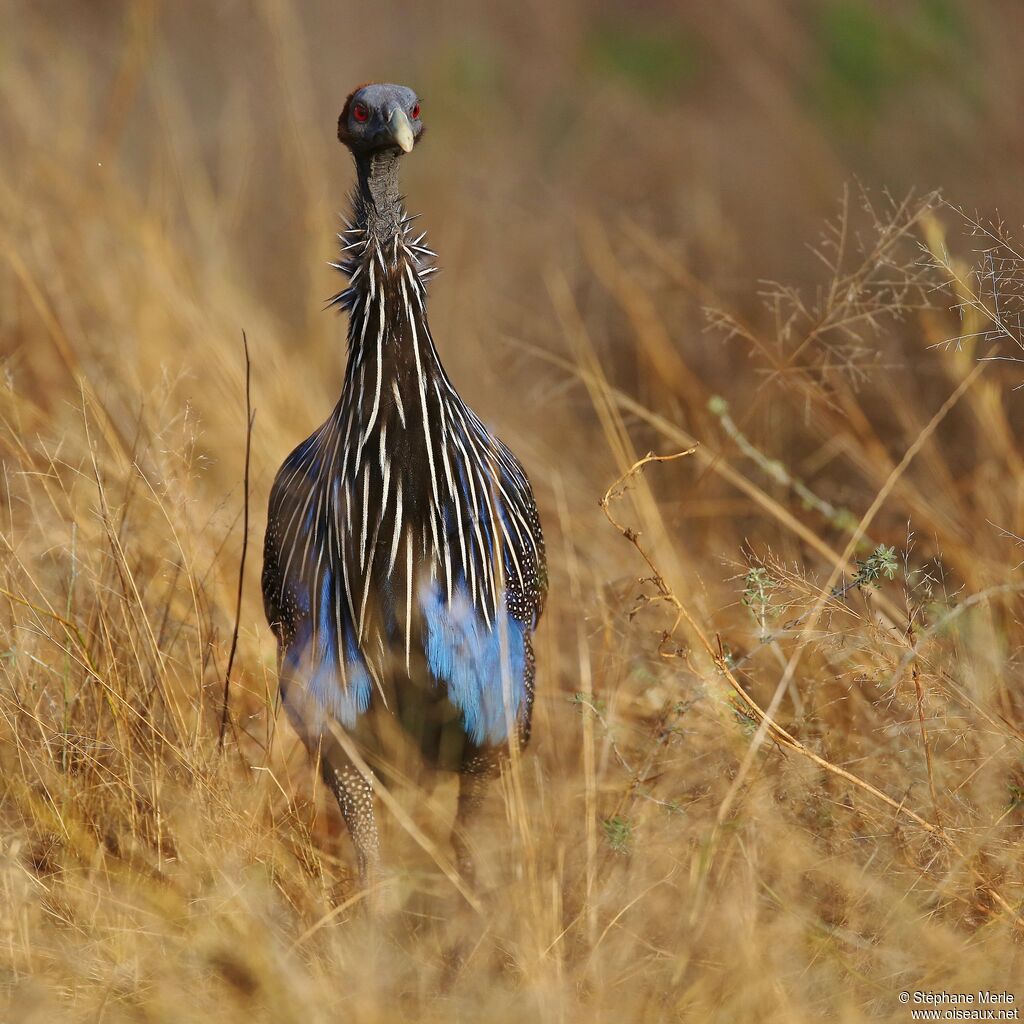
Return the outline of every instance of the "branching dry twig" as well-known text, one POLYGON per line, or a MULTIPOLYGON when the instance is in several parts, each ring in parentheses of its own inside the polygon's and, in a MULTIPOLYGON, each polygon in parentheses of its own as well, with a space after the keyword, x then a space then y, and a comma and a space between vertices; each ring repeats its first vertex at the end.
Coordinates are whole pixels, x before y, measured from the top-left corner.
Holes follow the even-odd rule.
POLYGON ((738 682, 721 650, 715 648, 686 607, 669 587, 652 557, 639 542, 639 533, 615 519, 609 508, 610 502, 622 495, 629 481, 649 463, 670 461, 691 453, 694 448, 671 455, 661 456, 650 453, 636 462, 610 486, 599 503, 610 523, 637 551, 650 570, 650 578, 662 598, 676 609, 677 615, 671 632, 684 620, 730 686, 756 719, 777 743, 800 754, 827 772, 845 780, 891 808, 898 817, 906 818, 937 839, 966 864, 987 895, 1020 927, 1024 928, 1024 920, 970 862, 968 856, 940 825, 930 821, 908 807, 903 800, 897 801, 865 780, 815 753, 775 721, 738 682))

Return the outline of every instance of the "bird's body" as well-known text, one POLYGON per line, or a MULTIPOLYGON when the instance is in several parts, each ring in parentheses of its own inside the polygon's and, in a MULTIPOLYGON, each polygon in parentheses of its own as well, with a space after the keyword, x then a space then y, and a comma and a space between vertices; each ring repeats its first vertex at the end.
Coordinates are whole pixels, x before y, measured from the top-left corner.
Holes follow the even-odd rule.
POLYGON ((387 758, 380 749, 381 715, 409 735, 432 764, 461 771, 469 779, 460 810, 478 802, 482 786, 510 741, 524 743, 529 734, 535 672, 531 638, 542 610, 546 588, 543 538, 530 484, 519 462, 462 401, 441 364, 427 321, 426 290, 433 254, 413 232, 396 187, 400 151, 411 149, 420 106, 410 91, 391 86, 368 86, 350 96, 338 131, 355 154, 360 183, 354 197, 354 223, 341 236, 344 257, 336 266, 349 280, 332 302, 349 312, 349 352, 341 398, 324 424, 292 452, 276 476, 270 499, 263 574, 265 609, 279 641, 281 687, 290 715, 311 749, 315 743, 354 839, 364 872, 377 858, 369 785, 331 735, 330 719, 363 744, 371 757, 387 758), (359 111, 382 118, 378 138, 361 139, 359 111))

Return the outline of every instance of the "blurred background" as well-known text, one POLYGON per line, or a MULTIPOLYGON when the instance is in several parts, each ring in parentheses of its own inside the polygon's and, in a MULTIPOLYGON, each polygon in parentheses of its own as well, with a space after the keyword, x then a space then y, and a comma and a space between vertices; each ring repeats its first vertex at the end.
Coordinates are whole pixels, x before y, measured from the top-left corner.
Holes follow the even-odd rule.
MULTIPOLYGON (((122 191, 172 229, 190 228, 208 244, 228 245, 242 265, 224 267, 236 286, 258 294, 288 335, 309 344, 337 333, 318 303, 334 284, 324 264, 333 252, 326 211, 343 208, 351 179, 348 156, 335 141, 336 114, 352 86, 369 78, 408 81, 424 96, 431 143, 406 169, 405 181, 460 282, 475 266, 507 306, 519 289, 536 290, 527 269, 573 262, 576 217, 589 212, 617 235, 624 220, 670 243, 691 273, 731 300, 751 302, 758 280, 813 281, 818 267, 808 248, 852 180, 899 195, 942 188, 953 201, 1020 219, 1015 169, 1021 155, 1021 70, 1012 46, 1023 12, 1012 0, 971 4, 955 0, 758 2, 705 5, 526 2, 485 11, 475 4, 377 5, 372 13, 344 3, 222 3, 9 4, 3 56, 7 185, 26 192, 42 186, 29 155, 46 153, 85 188, 122 191)), ((680 340, 699 359, 702 344, 680 340)), ((519 301, 542 315, 526 291, 519 301)))
MULTIPOLYGON (((905 1019, 899 989, 1007 987, 1020 976, 1023 789, 1019 573, 1024 517, 1020 376, 1024 126, 1024 6, 1014 0, 771 0, 479 3, 0 0, 0 455, 0 821, 0 985, 13 1020, 317 1020, 470 1019, 763 1021, 905 1019), (345 96, 365 80, 396 80, 419 91, 428 135, 403 165, 403 186, 443 268, 431 288, 431 329, 456 387, 522 458, 537 492, 551 559, 551 600, 539 638, 540 686, 534 742, 480 837, 491 895, 482 918, 450 910, 443 872, 396 822, 385 826, 403 909, 380 929, 360 915, 347 841, 297 738, 275 718, 273 639, 263 621, 258 582, 267 493, 280 462, 333 408, 345 368, 345 321, 323 307, 339 286, 331 261, 354 174, 335 127, 345 96), (251 508, 227 759, 215 743, 244 541, 245 330, 251 355, 251 508), (695 454, 632 474, 607 508, 644 550, 623 539, 598 502, 645 452, 673 453, 698 444, 695 454), (805 752, 764 739, 756 708, 769 705, 805 752), (878 787, 874 795, 833 771, 839 766, 878 787), (473 951, 453 975, 452 942, 473 951)), ((405 794, 415 821, 443 841, 452 807, 443 781, 433 795, 405 794)))
MULTIPOLYGON (((681 425, 699 427, 704 395, 696 377, 736 373, 731 401, 752 399, 762 413, 772 397, 746 351, 708 328, 708 307, 723 307, 757 324, 779 315, 764 298, 766 281, 815 293, 828 275, 815 248, 848 189, 868 189, 876 202, 940 189, 952 203, 1015 223, 1022 215, 1016 171, 1022 148, 1022 71, 1011 42, 1024 11, 1013 2, 823 0, 705 5, 565 3, 504 6, 382 4, 370 12, 345 3, 19 3, 9 1, 2 60, 7 244, 32 237, 33 272, 61 276, 67 293, 91 293, 101 267, 122 282, 130 271, 145 324, 113 296, 96 323, 83 323, 99 378, 129 374, 145 394, 164 376, 188 378, 244 327, 253 338, 258 404, 289 408, 297 437, 319 422, 340 381, 344 325, 321 308, 337 284, 327 264, 352 180, 349 156, 334 138, 337 113, 351 87, 370 78, 406 81, 422 94, 430 139, 404 169, 404 184, 440 252, 445 273, 431 307, 450 369, 479 405, 514 367, 531 386, 496 413, 499 427, 534 422, 540 408, 551 423, 586 395, 566 393, 550 369, 517 351, 516 342, 557 351, 558 313, 550 295, 553 275, 577 290, 594 341, 616 380, 642 401, 668 402, 681 425), (274 368, 274 358, 309 370, 301 395, 274 368), (141 268, 155 253, 168 262, 173 284, 141 268), (186 287, 191 310, 166 300, 168 287, 186 287), (645 291, 640 310, 622 297, 636 283, 645 291), (628 328, 661 320, 638 345, 628 328)), ((54 385, 53 353, 19 335, 17 287, 5 300, 8 367, 54 385)), ((292 441, 289 435, 257 470, 258 490, 292 441)), ((239 398, 233 385, 208 395, 219 409, 239 398)), ((210 445, 226 456, 219 423, 210 445)))

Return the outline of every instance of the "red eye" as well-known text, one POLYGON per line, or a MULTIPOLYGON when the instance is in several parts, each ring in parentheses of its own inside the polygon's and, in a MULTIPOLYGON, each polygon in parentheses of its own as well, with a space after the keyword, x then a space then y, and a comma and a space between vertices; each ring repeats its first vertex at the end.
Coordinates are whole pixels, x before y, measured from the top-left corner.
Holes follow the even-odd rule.
POLYGON ((419 118, 420 114, 420 104, 417 102, 414 106, 411 111, 411 118, 414 120, 419 118))
POLYGON ((368 120, 369 112, 366 106, 362 103, 357 103, 353 106, 352 113, 355 122, 364 123, 368 120))

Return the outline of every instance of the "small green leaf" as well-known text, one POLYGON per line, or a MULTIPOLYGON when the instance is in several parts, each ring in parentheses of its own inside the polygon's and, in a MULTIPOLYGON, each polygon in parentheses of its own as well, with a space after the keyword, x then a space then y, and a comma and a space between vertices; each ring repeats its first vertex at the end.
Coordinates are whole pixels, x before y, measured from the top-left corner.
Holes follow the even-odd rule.
POLYGON ((606 840, 614 852, 625 854, 629 852, 633 841, 633 827, 631 822, 619 816, 614 816, 603 821, 602 826, 606 840))

